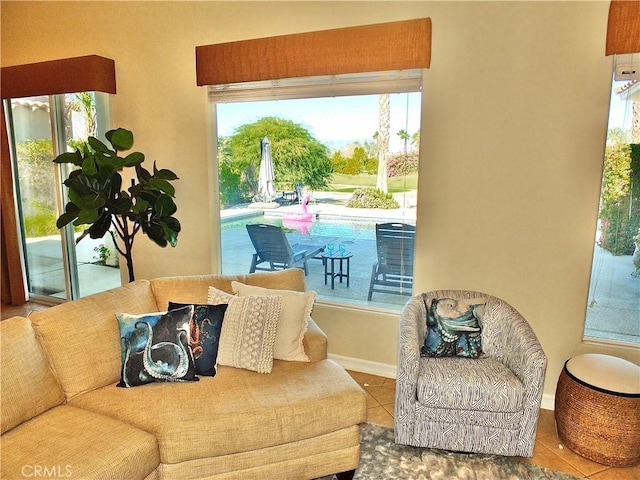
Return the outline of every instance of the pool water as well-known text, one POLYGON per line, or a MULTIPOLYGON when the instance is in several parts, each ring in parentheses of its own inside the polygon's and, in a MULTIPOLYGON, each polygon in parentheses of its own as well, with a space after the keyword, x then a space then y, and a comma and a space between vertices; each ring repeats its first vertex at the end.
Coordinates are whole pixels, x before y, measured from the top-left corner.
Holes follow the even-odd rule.
POLYGON ((286 233, 300 233, 311 236, 344 237, 358 239, 375 240, 375 220, 369 221, 356 221, 325 218, 321 217, 308 223, 284 222, 281 218, 262 215, 239 220, 223 222, 221 227, 222 231, 236 229, 244 229, 246 224, 261 223, 283 227, 286 233))

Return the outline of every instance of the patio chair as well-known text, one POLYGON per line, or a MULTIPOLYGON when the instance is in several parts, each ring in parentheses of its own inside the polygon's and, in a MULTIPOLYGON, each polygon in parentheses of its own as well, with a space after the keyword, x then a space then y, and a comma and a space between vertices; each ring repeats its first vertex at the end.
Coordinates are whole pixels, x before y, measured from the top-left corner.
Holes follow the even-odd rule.
POLYGON ((249 273, 253 273, 257 270, 265 270, 270 271, 280 269, 285 269, 295 267, 301 267, 307 276, 307 260, 316 257, 324 250, 323 246, 299 244, 290 245, 290 244, 282 228, 277 226, 262 224, 247 224, 246 228, 252 243, 256 252, 253 255, 249 273), (259 266, 265 263, 269 266, 259 266))
POLYGON ((284 206, 293 205, 300 202, 303 197, 302 191, 305 185, 301 183, 296 183, 294 191, 282 191, 281 196, 274 198, 274 202, 278 203, 280 206, 284 206))
POLYGON ((413 266, 415 235, 415 226, 401 223, 376 224, 377 261, 373 264, 368 297, 371 302, 373 292, 386 293, 411 296, 413 283, 413 266))

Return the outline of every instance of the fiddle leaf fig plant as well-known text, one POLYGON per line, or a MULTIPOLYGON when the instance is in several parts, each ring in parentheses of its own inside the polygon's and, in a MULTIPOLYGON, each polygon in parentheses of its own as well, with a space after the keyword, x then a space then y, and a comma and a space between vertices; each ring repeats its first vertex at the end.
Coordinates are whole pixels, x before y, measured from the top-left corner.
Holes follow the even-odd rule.
POLYGON ((135 279, 132 252, 135 235, 141 231, 160 247, 175 246, 181 227, 179 221, 173 216, 177 209, 174 201, 175 189, 171 182, 178 179, 176 173, 166 169, 157 169, 154 161, 152 173, 142 166, 146 156, 138 151, 122 156, 118 154, 132 149, 134 141, 133 133, 123 128, 108 131, 105 136, 111 147, 94 137, 89 137, 86 144, 74 152, 63 153, 54 159, 54 163, 69 163, 77 166, 63 183, 68 189, 68 201, 63 214, 57 219, 56 228, 62 228, 70 223, 76 226, 86 226, 76 243, 88 235, 95 240, 109 233, 113 240, 117 250, 126 260, 130 282, 135 279), (136 176, 128 189, 123 190, 121 172, 126 168, 134 168, 136 176))

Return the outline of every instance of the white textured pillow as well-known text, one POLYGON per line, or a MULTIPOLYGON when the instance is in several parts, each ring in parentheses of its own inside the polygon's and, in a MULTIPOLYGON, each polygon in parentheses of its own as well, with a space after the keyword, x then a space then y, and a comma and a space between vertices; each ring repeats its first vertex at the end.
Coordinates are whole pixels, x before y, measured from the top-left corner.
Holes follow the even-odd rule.
POLYGON ((210 286, 208 289, 208 295, 207 304, 213 305, 228 304, 231 298, 234 298, 234 295, 228 293, 222 290, 215 288, 217 287, 210 286))
POLYGON ((233 280, 231 289, 241 297, 252 295, 282 296, 282 307, 279 318, 276 339, 274 347, 274 358, 289 361, 310 361, 304 350, 303 339, 308 327, 308 319, 311 314, 316 294, 315 292, 300 292, 288 290, 278 290, 246 285, 233 280))
POLYGON ((221 330, 217 361, 219 365, 224 365, 251 370, 260 373, 270 373, 273 365, 273 349, 276 337, 276 331, 283 297, 277 296, 254 296, 238 297, 230 295, 230 297, 221 330))

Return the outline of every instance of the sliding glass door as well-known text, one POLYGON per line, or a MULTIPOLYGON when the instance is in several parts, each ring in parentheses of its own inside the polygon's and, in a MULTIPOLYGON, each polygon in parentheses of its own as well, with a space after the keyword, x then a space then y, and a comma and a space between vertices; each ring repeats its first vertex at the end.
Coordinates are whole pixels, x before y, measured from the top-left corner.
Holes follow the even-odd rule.
POLYGON ((77 148, 91 135, 100 137, 108 125, 108 99, 106 94, 86 92, 72 94, 12 99, 6 104, 7 121, 14 171, 14 179, 27 280, 30 295, 59 301, 72 299, 121 285, 116 253, 109 236, 98 240, 84 239, 76 245, 76 240, 83 228, 70 225, 61 231, 56 228, 56 220, 66 202, 66 189, 62 183, 69 173, 68 164, 58 165, 51 161, 60 153, 77 148))

